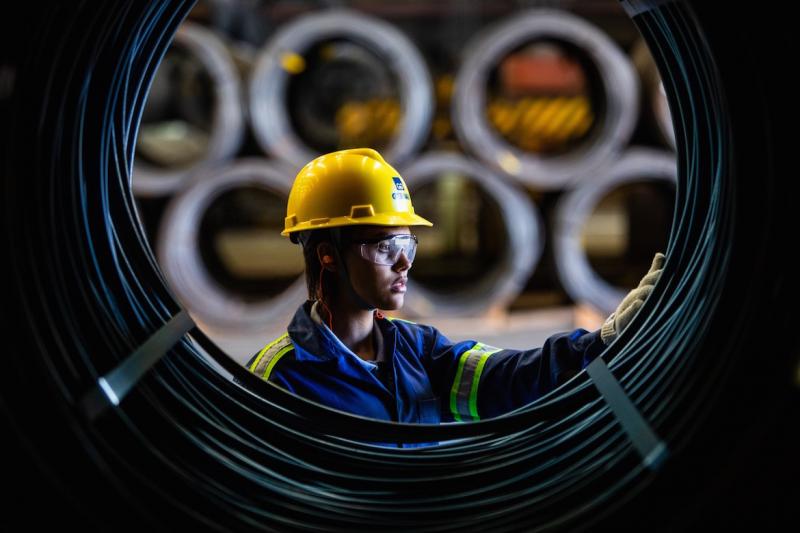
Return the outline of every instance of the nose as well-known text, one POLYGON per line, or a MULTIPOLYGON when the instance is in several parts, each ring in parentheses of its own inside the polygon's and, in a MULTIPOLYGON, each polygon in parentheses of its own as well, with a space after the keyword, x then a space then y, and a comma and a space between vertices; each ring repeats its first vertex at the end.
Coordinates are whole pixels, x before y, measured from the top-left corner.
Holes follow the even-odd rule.
POLYGON ((395 272, 400 272, 410 270, 412 263, 408 258, 404 250, 400 252, 395 263, 392 268, 395 272))

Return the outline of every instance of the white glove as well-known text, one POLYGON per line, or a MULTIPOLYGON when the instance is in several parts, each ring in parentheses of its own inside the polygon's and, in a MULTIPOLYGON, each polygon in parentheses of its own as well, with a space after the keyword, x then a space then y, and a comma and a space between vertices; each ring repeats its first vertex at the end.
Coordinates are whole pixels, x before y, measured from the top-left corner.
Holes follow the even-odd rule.
POLYGON ((663 266, 665 261, 665 254, 660 253, 656 253, 649 271, 642 279, 638 287, 629 292, 616 309, 606 320, 601 329, 601 338, 604 344, 609 345, 627 326, 652 291, 653 287, 660 277, 663 270, 663 266))

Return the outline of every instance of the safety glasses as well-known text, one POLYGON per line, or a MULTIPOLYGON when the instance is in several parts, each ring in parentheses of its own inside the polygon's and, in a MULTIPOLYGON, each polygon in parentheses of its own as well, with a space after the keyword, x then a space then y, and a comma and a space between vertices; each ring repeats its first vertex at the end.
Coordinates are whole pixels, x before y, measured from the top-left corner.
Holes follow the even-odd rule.
POLYGON ((376 264, 392 266, 398 262, 401 252, 405 253, 405 255, 409 262, 413 262, 417 247, 417 237, 412 234, 396 234, 373 239, 357 240, 352 242, 359 245, 362 257, 376 264))

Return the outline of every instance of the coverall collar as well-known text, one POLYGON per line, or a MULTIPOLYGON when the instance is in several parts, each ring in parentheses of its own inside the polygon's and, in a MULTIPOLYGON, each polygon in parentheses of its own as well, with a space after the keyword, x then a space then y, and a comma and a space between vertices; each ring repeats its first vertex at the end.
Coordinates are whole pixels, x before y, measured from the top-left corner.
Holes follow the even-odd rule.
MULTIPOLYGON (((296 345, 295 356, 298 361, 313 361, 322 362, 336 360, 342 355, 341 350, 336 343, 328 339, 320 330, 323 326, 317 324, 311 316, 311 308, 314 302, 309 300, 298 308, 292 320, 287 328, 289 335, 296 345)), ((384 318, 376 320, 376 325, 381 328, 385 349, 393 350, 395 339, 395 326, 389 321, 384 318)))

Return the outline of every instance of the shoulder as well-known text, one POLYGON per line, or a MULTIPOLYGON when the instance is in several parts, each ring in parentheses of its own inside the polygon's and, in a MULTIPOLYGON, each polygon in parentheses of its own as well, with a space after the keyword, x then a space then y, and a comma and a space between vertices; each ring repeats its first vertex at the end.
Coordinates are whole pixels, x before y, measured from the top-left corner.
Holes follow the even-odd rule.
POLYGON ((384 316, 389 323, 397 329, 399 334, 408 338, 419 339, 428 339, 437 335, 441 335, 434 327, 427 325, 414 322, 409 320, 394 317, 384 316))
POLYGON ((294 346, 288 332, 269 343, 251 358, 246 365, 249 371, 265 380, 268 380, 273 370, 277 364, 294 350, 294 346))
POLYGON ((455 343, 434 326, 417 323, 402 319, 386 317, 398 331, 398 336, 404 338, 418 353, 423 354, 441 353, 454 348, 461 347, 465 349, 475 344, 475 341, 467 341, 455 343))
POLYGON ((391 317, 387 315, 382 316, 391 324, 396 327, 400 329, 410 329, 412 330, 420 326, 416 323, 408 320, 395 317, 391 317))

